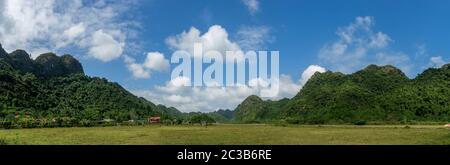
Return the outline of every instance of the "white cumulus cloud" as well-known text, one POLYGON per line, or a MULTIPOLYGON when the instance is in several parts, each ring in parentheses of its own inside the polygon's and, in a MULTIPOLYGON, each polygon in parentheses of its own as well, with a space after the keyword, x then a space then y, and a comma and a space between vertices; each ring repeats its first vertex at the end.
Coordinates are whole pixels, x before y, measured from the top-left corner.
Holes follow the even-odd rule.
POLYGON ((79 23, 79 24, 71 26, 71 27, 63 31, 63 36, 61 36, 60 40, 61 41, 55 44, 56 48, 59 48, 67 46, 68 44, 76 42, 75 40, 77 40, 83 37, 84 33, 85 33, 86 27, 83 23, 79 23))
MULTIPOLYGON (((127 11, 132 3, 125 1, 106 1, 102 0, 96 1, 70 0, 61 1, 55 0, 2 0, 0 3, 0 41, 5 49, 9 51, 17 49, 24 49, 33 53, 39 53, 43 50, 53 51, 59 54, 67 53, 69 52, 57 52, 74 47, 84 51, 90 56, 98 59, 102 61, 109 61, 118 58, 123 52, 123 46, 126 41, 128 33, 133 29, 135 22, 123 20, 119 20, 118 15, 127 11), (108 50, 102 50, 107 48, 112 48, 108 50)), ((31 54, 34 58, 39 54, 31 54)))
POLYGON ((182 33, 166 38, 166 44, 174 51, 180 50, 189 52, 193 58, 200 58, 202 53, 204 56, 206 52, 211 51, 216 51, 220 53, 227 60, 224 62, 231 62, 235 57, 241 63, 246 51, 254 50, 255 51, 263 50, 267 43, 271 43, 273 41, 273 37, 270 36, 270 28, 266 26, 244 26, 240 27, 235 35, 235 37, 230 37, 229 33, 226 29, 219 25, 214 25, 209 27, 207 31, 203 33, 195 27, 191 27, 188 31, 183 31, 182 33), (194 48, 195 44, 200 44, 202 47, 201 54, 194 54, 194 48), (227 50, 233 52, 232 54, 227 54, 227 50), (234 40, 230 39, 234 38, 234 40))
MULTIPOLYGON (((156 103, 175 107, 184 112, 202 111, 203 112, 213 111, 219 109, 233 109, 246 98, 251 95, 260 95, 260 89, 254 85, 256 84, 260 87, 268 86, 268 83, 260 79, 253 79, 248 82, 252 85, 222 86, 190 87, 191 79, 187 77, 176 77, 162 86, 157 86, 152 89, 144 90, 136 90, 131 92, 137 95, 143 97, 156 103)), ((325 69, 316 65, 312 65, 304 71, 300 80, 294 81, 292 80, 291 76, 282 74, 280 76, 279 82, 280 82, 278 95, 275 97, 262 99, 266 99, 276 100, 284 98, 290 98, 296 95, 300 90, 303 84, 316 72, 324 72, 325 69)))
POLYGON ((125 62, 128 69, 131 72, 133 77, 137 79, 140 79, 149 78, 151 74, 150 71, 146 70, 142 64, 140 64, 136 63, 134 58, 128 56, 124 56, 124 62, 125 62))
POLYGON ((164 55, 162 53, 158 52, 149 52, 147 55, 147 57, 144 63, 144 65, 146 68, 158 71, 167 71, 169 68, 170 67, 169 60, 165 59, 164 55))
POLYGON ((172 106, 184 112, 189 112, 200 111, 205 112, 212 111, 216 110, 220 108, 227 109, 233 109, 244 99, 248 96, 252 94, 256 94, 255 90, 247 86, 221 87, 212 86, 210 87, 196 87, 184 86, 185 83, 190 83, 190 79, 186 79, 186 77, 181 78, 177 78, 168 82, 163 86, 156 86, 155 88, 147 90, 131 91, 136 95, 140 96, 159 104, 163 104, 168 106, 172 106))
POLYGON ((317 72, 322 73, 326 72, 326 69, 320 66, 316 65, 310 65, 310 67, 309 65, 302 74, 301 77, 300 81, 301 85, 305 85, 308 80, 317 72))
POLYGON ((107 62, 117 58, 121 56, 123 51, 124 43, 121 43, 117 41, 110 35, 106 33, 102 30, 98 30, 93 34, 89 50, 89 55, 93 57, 102 61, 107 62))
POLYGON ((436 57, 431 57, 429 63, 429 65, 430 67, 439 68, 448 63, 450 63, 446 61, 441 57, 443 56, 434 56, 436 57))
POLYGON ((128 70, 132 73, 133 77, 137 79, 143 79, 148 78, 151 76, 151 72, 154 71, 159 71, 159 72, 168 70, 170 66, 169 60, 165 58, 163 53, 157 52, 148 52, 145 60, 144 63, 137 63, 135 59, 129 56, 124 56, 124 61, 127 65, 128 70))
POLYGON ((393 50, 389 46, 393 41, 389 35, 382 32, 376 32, 374 29, 375 21, 373 17, 366 16, 364 17, 357 17, 354 22, 346 26, 338 28, 337 33, 338 39, 330 43, 324 45, 320 50, 318 54, 319 59, 323 65, 334 71, 338 71, 346 73, 350 73, 362 68, 370 64, 374 64, 383 65, 390 64, 398 67, 408 74, 412 66, 409 56, 402 52, 393 50))
POLYGON ((174 50, 183 50, 188 52, 194 55, 194 43, 198 43, 202 44, 203 48, 203 52, 213 51, 217 51, 225 55, 226 51, 237 51, 241 50, 240 46, 235 42, 230 41, 228 32, 222 26, 218 25, 214 25, 209 27, 208 31, 203 34, 195 27, 190 27, 189 31, 185 31, 175 36, 171 36, 166 39, 168 46, 174 50))

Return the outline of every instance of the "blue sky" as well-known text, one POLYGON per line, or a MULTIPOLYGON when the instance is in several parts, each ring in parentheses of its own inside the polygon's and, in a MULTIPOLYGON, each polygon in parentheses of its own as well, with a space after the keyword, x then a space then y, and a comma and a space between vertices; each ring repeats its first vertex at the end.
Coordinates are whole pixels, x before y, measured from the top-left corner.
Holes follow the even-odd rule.
MULTIPOLYGON (((346 26, 359 16, 372 16, 375 21, 374 29, 384 32, 393 38, 392 48, 412 56, 417 52, 418 46, 425 45, 429 55, 448 57, 450 38, 450 21, 447 21, 450 16, 449 8, 450 4, 448 0, 440 3, 431 3, 427 1, 354 1, 337 2, 333 1, 283 1, 279 2, 271 1, 260 1, 260 11, 253 15, 249 14, 248 10, 239 0, 226 3, 222 1, 202 1, 182 2, 175 0, 167 1, 146 1, 138 7, 136 14, 143 27, 139 32, 141 36, 137 40, 143 43, 145 49, 142 53, 134 56, 144 56, 145 51, 162 51, 169 58, 171 52, 163 41, 169 36, 178 34, 193 26, 204 32, 211 26, 217 24, 225 28, 232 35, 242 26, 267 26, 271 28, 271 35, 275 38, 273 42, 266 45, 269 50, 281 50, 281 72, 298 78, 300 74, 308 65, 319 63, 317 56, 319 50, 325 44, 331 42, 337 38, 335 34, 338 27, 346 26)), ((130 74, 122 67, 108 67, 115 64, 107 63, 103 64, 104 69, 99 69, 96 61, 84 62, 87 73, 91 75, 103 76, 122 83, 129 88, 134 88, 135 81, 129 78, 123 79, 130 74)), ((154 82, 162 83, 169 78, 170 74, 157 73, 151 78, 142 82, 145 86, 154 82)), ((411 73, 413 75, 420 72, 422 68, 418 68, 411 73)), ((423 65, 429 61, 414 61, 423 65)))
POLYGON ((125 2, 109 1, 67 1, 63 3, 50 1, 30 1, 26 2, 1 0, 0 9, 5 9, 0 18, 0 41, 6 50, 25 49, 34 55, 47 51, 53 51, 59 54, 73 54, 81 61, 87 74, 91 76, 105 77, 120 84, 130 91, 151 101, 176 107, 184 111, 210 111, 220 108, 233 108, 250 93, 243 92, 236 94, 236 90, 199 89, 204 93, 222 94, 210 98, 198 99, 203 96, 194 90, 180 90, 176 92, 168 92, 164 89, 171 88, 170 71, 173 65, 165 69, 164 60, 169 59, 176 46, 167 42, 168 38, 179 38, 182 32, 188 33, 192 26, 202 35, 210 30, 214 25, 227 34, 230 42, 237 44, 241 47, 280 51, 280 73, 284 75, 291 93, 287 93, 282 97, 292 97, 301 86, 308 67, 321 68, 348 73, 358 70, 369 64, 392 64, 402 69, 408 76, 412 77, 429 67, 437 67, 450 61, 450 19, 450 1, 438 0, 434 1, 416 0, 348 0, 344 1, 260 0, 228 0, 194 0, 190 1, 172 0, 154 0, 125 2), (146 57, 151 52, 153 59, 158 62, 145 66, 146 57), (206 105, 217 99, 231 100, 215 105, 206 105), (248 39, 251 44, 245 45, 243 40, 248 39), (15 5, 24 10, 13 9, 15 5), (78 10, 69 10, 70 6, 78 10), (12 39, 20 39, 15 43, 12 39), (26 13, 31 10, 34 14, 26 13))

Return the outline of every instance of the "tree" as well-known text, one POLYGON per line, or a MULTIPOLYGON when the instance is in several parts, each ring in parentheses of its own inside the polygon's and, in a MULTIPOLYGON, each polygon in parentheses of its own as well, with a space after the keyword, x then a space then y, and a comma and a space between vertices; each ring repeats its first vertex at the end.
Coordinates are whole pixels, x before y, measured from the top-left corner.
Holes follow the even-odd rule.
POLYGON ((190 122, 193 123, 197 123, 203 126, 203 125, 206 126, 209 124, 215 123, 215 120, 206 114, 202 114, 204 113, 200 114, 196 114, 190 117, 190 122))

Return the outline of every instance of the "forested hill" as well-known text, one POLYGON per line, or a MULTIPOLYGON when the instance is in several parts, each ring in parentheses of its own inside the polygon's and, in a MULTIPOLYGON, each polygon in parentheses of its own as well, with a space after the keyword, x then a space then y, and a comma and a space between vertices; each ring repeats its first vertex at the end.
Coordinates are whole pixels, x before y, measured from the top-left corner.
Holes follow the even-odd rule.
POLYGON ((58 56, 52 53, 42 54, 34 60, 30 58, 29 54, 23 50, 17 50, 8 54, 0 45, 0 118, 5 119, 12 119, 18 116, 30 116, 37 119, 56 118, 64 118, 76 121, 95 121, 109 119, 123 121, 144 119, 151 115, 160 115, 164 114, 166 118, 172 118, 176 114, 182 113, 175 109, 162 106, 158 106, 144 99, 135 96, 116 83, 110 82, 104 78, 90 77, 84 74, 82 66, 75 58, 70 55, 58 56))
POLYGON ((364 69, 348 75, 342 73, 329 71, 324 73, 315 73, 294 98, 277 101, 264 101, 256 96, 250 96, 235 109, 235 120, 241 122, 253 122, 276 121, 283 120, 292 123, 321 124, 326 123, 333 124, 346 123, 363 124, 367 122, 394 123, 405 123, 419 121, 439 121, 446 122, 450 121, 450 63, 439 68, 431 68, 426 70, 413 79, 409 79, 402 71, 390 65, 382 66, 370 65, 364 69))
MULTIPOLYGON (((439 121, 446 122, 450 121, 450 63, 439 68, 431 68, 426 70, 413 79, 409 79, 402 71, 390 65, 384 66, 370 65, 360 71, 350 74, 329 71, 314 74, 294 98, 275 101, 263 100, 256 96, 250 96, 241 103, 234 111, 228 110, 221 110, 205 114, 217 121, 224 122, 232 120, 238 122, 256 122, 285 121, 290 123, 319 124, 327 123, 332 124, 348 123, 361 124, 368 122, 393 123, 423 121, 439 121)), ((63 118, 71 122, 90 121, 96 121, 110 119, 118 121, 141 120, 153 115, 158 115, 166 119, 185 118, 202 115, 196 113, 190 114, 182 113, 176 109, 154 104, 142 98, 135 96, 116 83, 110 82, 103 78, 92 77, 85 75, 81 64, 71 55, 58 56, 52 53, 41 54, 34 61, 25 50, 18 50, 8 53, 2 49, 0 44, 0 120, 14 120, 23 117, 42 120, 63 118)))

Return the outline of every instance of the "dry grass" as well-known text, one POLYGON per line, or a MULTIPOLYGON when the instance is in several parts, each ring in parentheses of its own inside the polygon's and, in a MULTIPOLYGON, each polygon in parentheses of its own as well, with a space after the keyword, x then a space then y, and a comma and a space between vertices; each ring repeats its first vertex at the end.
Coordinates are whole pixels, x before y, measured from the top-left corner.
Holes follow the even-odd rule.
POLYGON ((0 130, 0 141, 4 144, 208 144, 212 145, 219 144, 328 144, 446 144, 450 144, 450 129, 442 126, 432 126, 416 125, 407 127, 398 125, 394 126, 361 126, 339 125, 312 126, 296 125, 283 126, 263 125, 254 125, 220 124, 222 125, 208 126, 207 128, 199 126, 144 126, 122 127, 67 128, 18 129, 8 130, 0 130))

